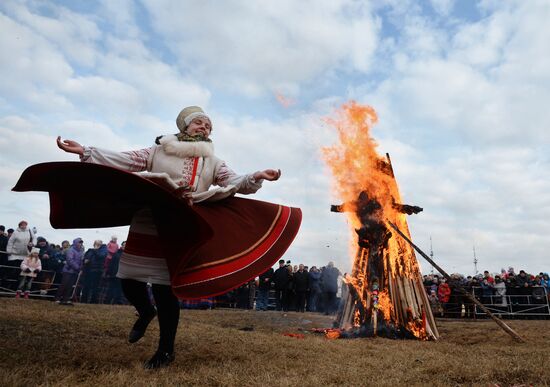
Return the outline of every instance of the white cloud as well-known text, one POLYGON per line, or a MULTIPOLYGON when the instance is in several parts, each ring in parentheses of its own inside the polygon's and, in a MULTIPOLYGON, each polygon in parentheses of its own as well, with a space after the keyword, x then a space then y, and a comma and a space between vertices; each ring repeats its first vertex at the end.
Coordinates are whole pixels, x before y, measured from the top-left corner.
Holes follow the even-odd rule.
MULTIPOLYGON (((164 62, 154 55, 135 32, 131 11, 132 3, 103 4, 101 12, 108 14, 113 10, 109 7, 128 8, 128 16, 113 16, 112 24, 123 23, 121 36, 114 36, 119 31, 101 30, 97 16, 77 14, 61 6, 33 3, 23 4, 10 2, 5 4, 6 14, 0 13, 0 50, 11 53, 0 58, 0 71, 11 76, 0 79, 0 93, 10 97, 6 106, 6 111, 19 113, 22 105, 30 113, 57 117, 61 120, 72 119, 85 119, 97 121, 120 128, 129 127, 139 136, 152 129, 144 127, 138 119, 147 116, 175 116, 183 106, 194 104, 207 105, 210 98, 210 92, 193 79, 182 75, 175 67, 164 62), (81 72, 79 65, 94 65, 93 70, 81 72), (83 62, 75 57, 75 51, 90 59, 83 62), (41 14, 44 8, 48 11, 48 17, 41 14)), ((169 127, 160 133, 175 130, 172 123, 169 127)))
POLYGON ((42 37, 37 35, 27 27, 17 23, 4 15, 0 13, 0 28, 2 32, 0 36, 0 48, 4 54, 0 58, 0 71, 4 74, 9 74, 9 76, 3 76, 0 81, 0 90, 7 95, 23 98, 30 91, 35 91, 39 89, 35 83, 43 87, 55 87, 62 83, 66 78, 71 76, 73 72, 71 67, 66 61, 62 54, 52 48, 50 43, 42 37))
POLYGON ((101 32, 92 18, 70 11, 66 8, 57 6, 50 3, 29 1, 21 3, 8 1, 5 5, 8 13, 13 15, 16 20, 47 40, 51 44, 64 53, 71 62, 90 67, 94 65, 97 54, 95 44, 101 36, 101 32), (53 16, 47 17, 43 16, 38 13, 38 9, 46 10, 53 16))
POLYGON ((100 0, 101 7, 98 11, 103 21, 108 23, 114 31, 116 35, 136 39, 141 35, 140 29, 136 22, 136 3, 131 0, 120 0, 114 1, 104 0, 100 0))
POLYGON ((497 64, 502 60, 502 55, 504 54, 503 47, 511 32, 511 27, 515 21, 512 15, 499 13, 477 23, 463 26, 453 38, 453 49, 451 56, 463 62, 478 66, 489 66, 497 64))
POLYGON ((187 105, 197 105, 207 106, 210 98, 210 92, 193 79, 182 75, 173 67, 153 57, 149 51, 138 41, 131 41, 115 39, 109 39, 110 52, 102 58, 99 65, 99 70, 101 74, 129 84, 136 88, 139 92, 147 110, 152 111, 156 110, 157 115, 159 108, 161 114, 170 114, 176 116, 180 109, 187 105))
POLYGON ((437 13, 442 16, 449 16, 455 4, 455 0, 430 0, 430 2, 432 6, 437 13))
POLYGON ((166 40, 166 44, 178 58, 182 67, 206 82, 212 83, 219 87, 229 89, 234 93, 257 95, 269 91, 278 90, 280 84, 295 85, 309 81, 325 73, 339 69, 365 71, 370 68, 370 60, 377 43, 379 23, 371 14, 369 4, 349 1, 312 1, 244 2, 240 1, 188 3, 167 0, 159 2, 145 1, 146 6, 154 19, 154 26, 166 40))

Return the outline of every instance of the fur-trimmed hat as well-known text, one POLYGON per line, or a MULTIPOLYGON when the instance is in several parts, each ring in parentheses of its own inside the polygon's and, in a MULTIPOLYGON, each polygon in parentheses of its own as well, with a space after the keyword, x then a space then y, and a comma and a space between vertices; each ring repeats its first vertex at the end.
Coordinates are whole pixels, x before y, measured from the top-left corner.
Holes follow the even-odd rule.
POLYGON ((209 117, 203 110, 203 109, 197 106, 188 106, 182 110, 178 115, 176 122, 178 128, 183 134, 192 120, 198 117, 202 117, 206 118, 211 122, 209 117))
POLYGON ((38 254, 40 253, 40 249, 35 247, 33 248, 32 248, 29 254, 30 255, 34 254, 34 253, 38 254))

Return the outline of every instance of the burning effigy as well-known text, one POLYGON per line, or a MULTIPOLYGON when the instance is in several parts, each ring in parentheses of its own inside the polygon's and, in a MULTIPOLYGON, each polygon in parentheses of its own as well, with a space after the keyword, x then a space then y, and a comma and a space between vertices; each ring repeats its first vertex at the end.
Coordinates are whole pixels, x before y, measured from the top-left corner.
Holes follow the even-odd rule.
POLYGON ((382 156, 378 154, 376 141, 371 137, 370 129, 377 121, 377 115, 372 107, 358 104, 352 101, 342 106, 336 118, 328 118, 326 122, 337 130, 339 142, 323 149, 323 156, 332 173, 336 193, 344 203, 331 206, 331 211, 345 213, 353 230, 351 252, 354 260, 351 274, 344 277, 346 285, 336 322, 340 337, 365 337, 410 338, 422 340, 436 340, 439 336, 422 281, 419 267, 414 250, 404 239, 392 232, 389 222, 395 225, 410 238, 406 216, 421 212, 423 208, 402 203, 389 155, 382 156))

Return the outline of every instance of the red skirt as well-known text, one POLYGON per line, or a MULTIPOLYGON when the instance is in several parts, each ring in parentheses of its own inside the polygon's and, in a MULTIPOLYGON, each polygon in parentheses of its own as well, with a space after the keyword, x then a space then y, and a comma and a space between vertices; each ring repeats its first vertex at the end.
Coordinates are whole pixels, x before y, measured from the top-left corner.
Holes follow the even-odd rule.
POLYGON ((191 206, 162 187, 136 174, 101 165, 76 162, 55 162, 33 165, 25 170, 13 190, 18 191, 48 191, 50 196, 50 222, 53 228, 88 228, 109 227, 129 225, 135 212, 145 208, 151 209, 158 236, 154 241, 142 241, 131 248, 135 250, 145 250, 166 260, 174 293, 180 298, 189 299, 209 297, 224 293, 254 278, 268 269, 284 254, 297 234, 301 221, 300 209, 255 200, 233 197, 216 202, 198 204, 191 206))

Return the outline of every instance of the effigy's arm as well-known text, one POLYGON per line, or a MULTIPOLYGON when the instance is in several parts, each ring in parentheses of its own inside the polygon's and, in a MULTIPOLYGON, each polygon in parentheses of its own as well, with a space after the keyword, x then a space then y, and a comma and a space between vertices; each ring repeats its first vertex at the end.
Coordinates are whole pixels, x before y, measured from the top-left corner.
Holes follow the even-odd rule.
POLYGON ((405 204, 393 203, 393 208, 402 213, 409 215, 416 214, 423 211, 423 208, 416 206, 409 205, 405 204))
POLYGON ((351 212, 352 210, 346 208, 350 208, 344 203, 342 204, 338 205, 331 205, 330 210, 332 212, 340 212, 338 213, 345 212, 351 212))

